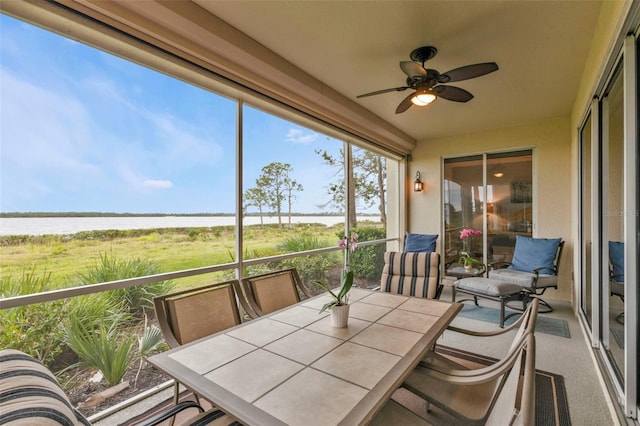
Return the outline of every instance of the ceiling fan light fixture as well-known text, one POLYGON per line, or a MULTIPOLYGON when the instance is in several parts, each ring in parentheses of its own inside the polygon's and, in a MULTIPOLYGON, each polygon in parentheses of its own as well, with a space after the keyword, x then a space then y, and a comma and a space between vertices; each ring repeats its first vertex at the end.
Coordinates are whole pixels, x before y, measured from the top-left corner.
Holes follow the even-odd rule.
POLYGON ((417 106, 424 106, 428 105, 436 100, 437 96, 431 91, 427 89, 418 89, 415 93, 411 100, 412 103, 417 106))

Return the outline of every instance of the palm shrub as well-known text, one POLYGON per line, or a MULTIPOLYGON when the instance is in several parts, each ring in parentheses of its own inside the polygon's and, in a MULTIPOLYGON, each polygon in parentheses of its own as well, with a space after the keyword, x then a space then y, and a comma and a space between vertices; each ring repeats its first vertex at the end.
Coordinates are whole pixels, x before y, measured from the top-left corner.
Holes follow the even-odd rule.
POLYGON ((86 366, 93 367, 101 371, 104 377, 110 385, 119 384, 130 365, 134 348, 135 338, 119 332, 119 328, 125 321, 128 314, 120 312, 107 310, 102 317, 88 317, 86 312, 91 312, 95 307, 85 310, 79 309, 71 314, 65 323, 65 342, 69 347, 81 359, 80 364, 86 366))
POLYGON ((156 351, 164 341, 161 330, 157 326, 148 324, 148 320, 145 314, 145 321, 143 333, 138 339, 138 344, 139 364, 134 383, 134 387, 136 387, 138 378, 144 364, 145 358, 156 351))
MULTIPOLYGON (((152 275, 159 273, 160 269, 158 265, 148 259, 135 258, 127 259, 120 259, 111 252, 103 252, 95 265, 82 272, 78 272, 77 278, 85 285, 152 275)), ((108 293, 116 301, 125 301, 129 311, 142 318, 145 309, 153 306, 153 297, 170 292, 174 284, 170 281, 162 281, 113 290, 108 293)))
MULTIPOLYGON (((28 305, 0 310, 0 348, 10 348, 17 349, 34 356, 46 365, 51 366, 57 357, 62 351, 63 347, 60 343, 63 337, 63 330, 60 324, 60 318, 64 318, 69 307, 69 300, 58 300, 49 302, 28 305)), ((51 274, 45 271, 40 274, 35 267, 23 272, 20 280, 8 275, 0 277, 0 294, 1 298, 44 292, 52 289, 50 282, 51 274)))

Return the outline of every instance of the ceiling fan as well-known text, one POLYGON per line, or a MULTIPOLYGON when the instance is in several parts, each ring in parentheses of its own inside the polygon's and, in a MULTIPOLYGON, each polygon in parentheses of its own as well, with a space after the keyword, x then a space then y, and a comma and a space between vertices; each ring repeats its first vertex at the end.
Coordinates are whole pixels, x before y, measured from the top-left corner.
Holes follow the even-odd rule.
POLYGON ((413 105, 425 106, 433 102, 439 97, 450 101, 461 102, 467 102, 474 97, 471 93, 463 89, 453 86, 445 85, 445 83, 465 80, 482 76, 498 70, 498 66, 495 62, 479 63, 456 68, 441 74, 437 70, 424 68, 425 61, 433 58, 437 53, 437 48, 430 46, 423 46, 413 50, 410 55, 411 61, 400 61, 400 68, 407 76, 406 85, 398 87, 380 90, 360 95, 356 98, 361 98, 396 91, 403 91, 409 89, 415 91, 401 102, 396 109, 396 114, 404 112, 413 105))

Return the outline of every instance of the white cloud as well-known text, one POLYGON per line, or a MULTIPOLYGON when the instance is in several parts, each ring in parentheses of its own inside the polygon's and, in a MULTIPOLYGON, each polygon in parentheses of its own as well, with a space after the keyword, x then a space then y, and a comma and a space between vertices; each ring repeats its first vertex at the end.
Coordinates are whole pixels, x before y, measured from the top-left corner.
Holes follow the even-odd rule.
POLYGON ((152 180, 148 179, 143 182, 143 186, 148 188, 161 189, 169 189, 173 187, 174 186, 172 182, 168 180, 152 180))
POLYGON ((318 139, 318 134, 314 132, 305 133, 302 129, 290 129, 289 130, 286 136, 286 141, 291 143, 308 144, 313 142, 318 139))

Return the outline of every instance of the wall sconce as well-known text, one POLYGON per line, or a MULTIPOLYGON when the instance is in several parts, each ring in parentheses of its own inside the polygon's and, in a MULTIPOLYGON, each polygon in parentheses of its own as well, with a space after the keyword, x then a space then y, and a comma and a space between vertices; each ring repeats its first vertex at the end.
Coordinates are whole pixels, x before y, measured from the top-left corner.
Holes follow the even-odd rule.
POLYGON ((421 172, 417 171, 416 176, 416 178, 414 182, 414 192, 421 192, 423 189, 423 183, 420 179, 420 173, 421 172))

